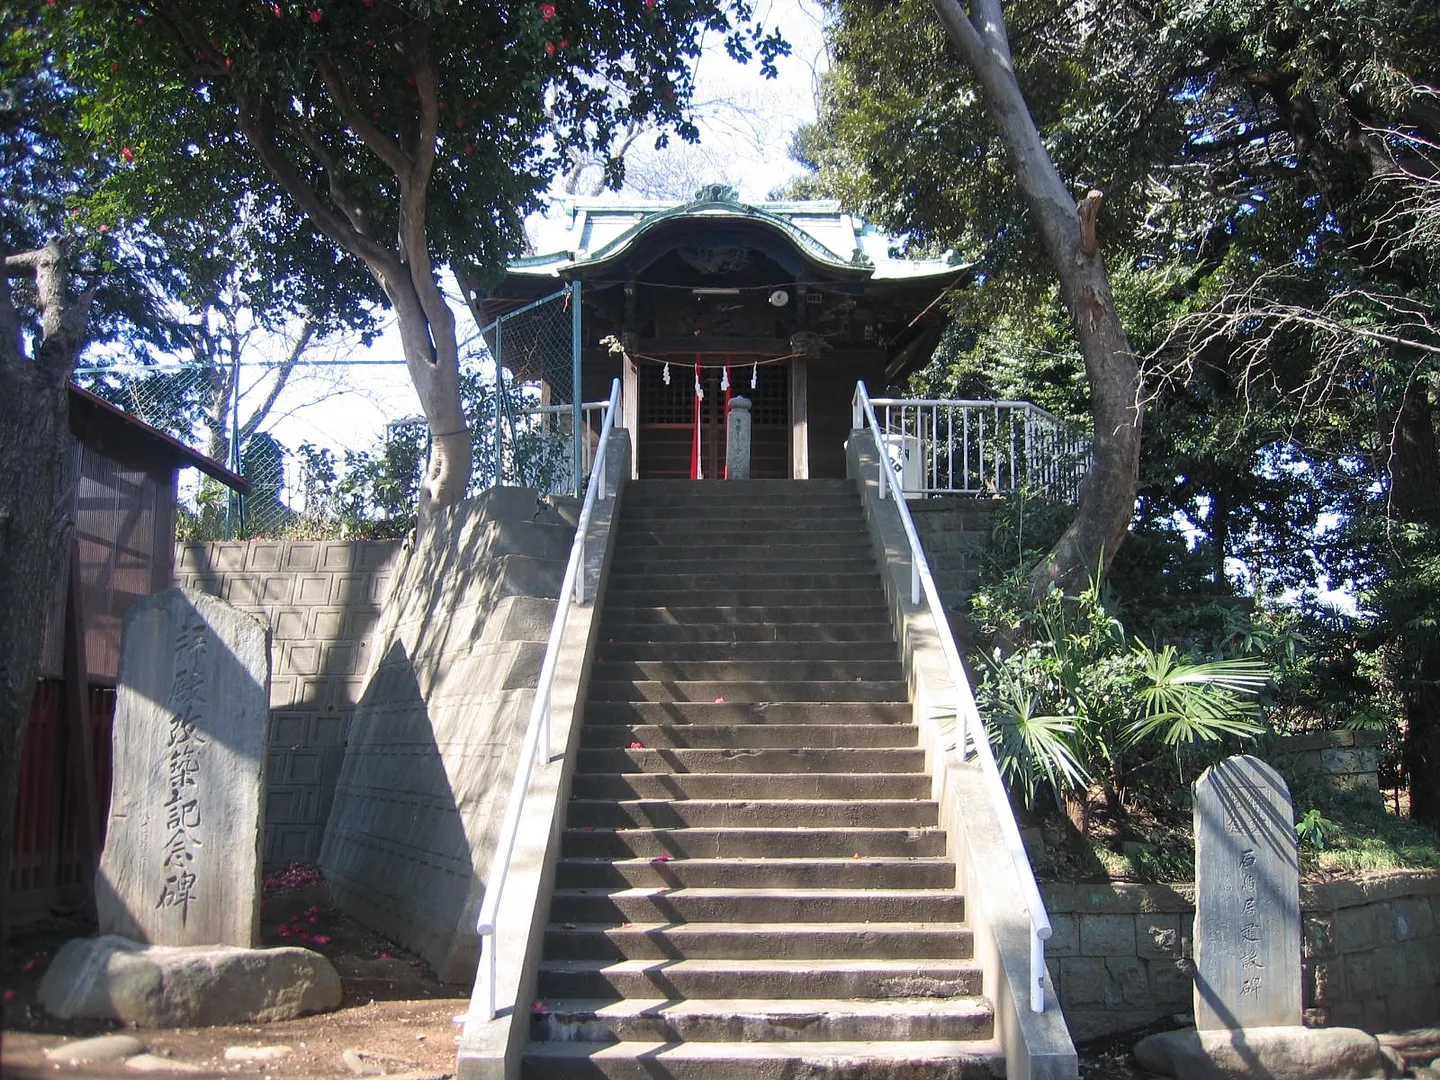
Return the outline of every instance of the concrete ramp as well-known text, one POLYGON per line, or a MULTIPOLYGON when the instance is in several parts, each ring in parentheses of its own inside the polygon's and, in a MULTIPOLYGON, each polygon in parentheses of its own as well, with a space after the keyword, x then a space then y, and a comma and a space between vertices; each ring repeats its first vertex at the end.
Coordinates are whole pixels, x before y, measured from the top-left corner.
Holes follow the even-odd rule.
POLYGON ((319 860, 335 901, 349 915, 423 957, 444 982, 468 982, 474 978, 478 946, 475 928, 483 871, 489 862, 525 723, 573 536, 573 523, 529 489, 495 488, 442 513, 418 543, 408 543, 396 566, 370 654, 374 658, 352 725, 319 860))

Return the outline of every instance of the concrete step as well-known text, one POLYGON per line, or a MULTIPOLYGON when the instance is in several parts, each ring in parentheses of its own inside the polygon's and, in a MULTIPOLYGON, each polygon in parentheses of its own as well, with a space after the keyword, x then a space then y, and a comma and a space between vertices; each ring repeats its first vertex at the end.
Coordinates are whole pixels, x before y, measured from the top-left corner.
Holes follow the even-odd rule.
POLYGON ((853 553, 869 550, 871 541, 868 530, 862 519, 838 519, 832 516, 819 516, 806 520, 751 522, 745 516, 733 513, 700 518, 623 521, 616 527, 616 550, 628 549, 634 553, 656 550, 691 555, 710 553, 735 556, 741 553, 752 554, 776 544, 799 544, 808 541, 818 544, 848 546, 853 553))
POLYGON ((717 494, 738 498, 754 498, 758 495, 783 495, 787 498, 801 498, 807 495, 838 491, 856 492, 855 481, 837 477, 828 477, 821 480, 712 480, 632 480, 624 491, 662 498, 717 494))
POLYGON ((582 746, 663 749, 693 748, 697 749, 811 747, 842 747, 857 748, 912 747, 917 744, 918 732, 908 724, 752 724, 678 724, 585 725, 581 731, 582 746))
POLYGON ((906 700, 906 684, 901 681, 821 681, 799 682, 767 681, 621 681, 593 680, 590 689, 590 701, 712 702, 716 703, 743 702, 901 702, 906 700))
POLYGON ((582 748, 577 752, 577 774, 647 773, 652 774, 674 773, 701 774, 756 773, 776 774, 846 773, 856 775, 875 773, 920 773, 924 766, 924 751, 918 747, 889 748, 797 747, 736 749, 633 749, 627 748, 582 748))
POLYGON ((837 921, 964 923, 965 897, 957 891, 888 888, 854 889, 827 887, 813 889, 758 888, 754 889, 639 887, 608 889, 555 889, 551 918, 560 922, 757 922, 786 922, 799 925, 837 921))
POLYGON ((869 661, 886 660, 894 663, 895 646, 892 641, 874 642, 859 641, 841 642, 817 640, 734 642, 718 641, 676 642, 638 641, 612 642, 607 640, 597 645, 596 660, 602 663, 658 661, 692 662, 737 661, 869 661))
POLYGON ((772 575, 822 572, 833 574, 876 574, 876 564, 868 549, 854 545, 833 545, 833 549, 822 553, 809 546, 793 546, 785 552, 777 552, 775 545, 756 545, 746 553, 737 553, 725 550, 700 553, 649 552, 642 550, 617 550, 611 565, 612 578, 636 573, 689 574, 715 574, 730 577, 761 572, 772 575))
POLYGON ((992 1080, 1005 1074, 1004 1054, 994 1042, 932 1040, 903 1042, 644 1042, 591 1043, 574 1041, 542 1041, 530 1043, 521 1062, 521 1080, 802 1080, 992 1080))
POLYGON ((782 525, 789 521, 825 516, 863 519, 863 509, 855 494, 823 494, 806 497, 781 497, 742 500, 722 498, 692 498, 681 501, 648 499, 642 495, 631 499, 628 492, 621 513, 622 523, 642 521, 678 522, 694 516, 723 516, 741 522, 776 522, 782 525))
POLYGON ((577 774, 572 781, 572 796, 577 799, 748 799, 928 799, 932 793, 930 777, 915 772, 854 774, 839 772, 689 774, 666 773, 577 774))
POLYGON ((883 681, 900 681, 903 677, 903 669, 897 659, 838 660, 829 658, 814 660, 749 659, 733 660, 660 660, 604 662, 592 670, 592 682, 665 680, 670 681, 810 682, 883 681))
POLYGON ((912 706, 907 702, 753 702, 728 700, 724 702, 588 701, 585 710, 585 725, 637 723, 651 725, 789 725, 793 724, 828 725, 910 724, 913 718, 912 706))
POLYGON ((943 924, 867 923, 766 924, 709 922, 696 924, 632 924, 619 926, 603 924, 553 923, 546 927, 544 956, 549 959, 593 960, 706 959, 804 960, 809 959, 969 959, 974 956, 971 930, 943 924))
POLYGON ((883 595, 877 585, 864 584, 813 589, 779 586, 772 588, 750 586, 744 582, 732 582, 719 587, 693 588, 678 586, 667 588, 648 587, 619 590, 607 589, 605 604, 621 608, 666 607, 679 605, 688 608, 714 608, 774 606, 791 607, 811 613, 810 621, 841 621, 845 616, 832 613, 832 609, 859 608, 881 605, 883 595))
POLYGON ((544 998, 682 997, 692 999, 739 998, 866 998, 871 999, 972 997, 982 992, 980 968, 972 960, 907 958, 896 960, 809 960, 797 961, 750 960, 541 960, 539 975, 539 995, 544 998))
POLYGON ((831 827, 906 828, 935 826, 938 821, 938 803, 926 800, 800 800, 796 799, 724 800, 585 800, 569 802, 567 824, 574 828, 656 827, 667 828, 778 827, 810 828, 831 827))
POLYGON ((812 480, 793 480, 783 479, 732 481, 709 479, 703 480, 647 479, 632 481, 625 489, 627 501, 632 499, 637 503, 652 501, 668 505, 683 504, 703 500, 729 500, 741 505, 767 501, 795 502, 810 499, 833 499, 839 497, 855 502, 858 497, 858 488, 849 479, 833 478, 812 480))
MULTIPOLYGON (((732 621, 683 625, 673 622, 619 622, 602 614, 602 644, 640 643, 645 644, 680 644, 804 642, 857 643, 894 650, 894 638, 882 608, 875 607, 874 617, 862 623, 810 623, 798 622, 742 623, 732 621)), ((656 613, 672 614, 664 608, 656 613)), ((634 616, 636 608, 628 611, 634 616)))
POLYGON ((669 856, 674 859, 777 858, 914 857, 918 859, 945 855, 945 832, 935 827, 887 827, 841 826, 810 827, 762 826, 750 827, 733 826, 668 828, 639 826, 626 828, 583 826, 568 827, 562 835, 561 858, 650 858, 669 856))
POLYGON ((736 589, 793 592, 804 590, 817 590, 827 594, 862 589, 874 594, 880 594, 873 566, 843 572, 812 563, 803 570, 777 571, 760 562, 734 573, 714 570, 702 572, 673 572, 666 568, 642 567, 639 571, 630 572, 613 569, 607 585, 607 595, 626 596, 639 592, 670 592, 681 596, 736 589))
POLYGON ((732 628, 735 633, 753 634, 755 626, 772 626, 768 634, 776 635, 800 632, 825 642, 829 633, 842 642, 848 633, 866 641, 882 634, 894 639, 890 626, 890 615, 878 593, 855 603, 838 603, 808 595, 808 602, 777 606, 760 603, 737 605, 733 603, 702 603, 689 598, 658 603, 640 602, 631 596, 605 596, 605 611, 600 618, 601 640, 641 628, 664 628, 668 626, 681 626, 691 632, 701 632, 705 639, 724 639, 719 630, 732 628))
POLYGON ((674 888, 844 888, 848 889, 883 888, 943 889, 955 887, 955 864, 945 858, 761 858, 667 859, 663 857, 648 859, 598 859, 562 858, 557 865, 556 887, 569 888, 669 887, 674 888))
POLYGON ((533 1037, 573 1042, 741 1042, 898 1041, 947 1039, 990 1039, 993 1034, 993 1010, 985 998, 964 997, 943 999, 905 999, 888 1001, 815 999, 668 1000, 663 998, 610 1001, 602 999, 556 999, 545 1002, 548 1011, 533 1016, 533 1037))
POLYGON ((693 564, 702 569, 718 565, 750 565, 770 558, 783 565, 811 559, 818 563, 867 559, 875 567, 872 549, 868 538, 848 529, 844 538, 822 539, 806 542, 805 537, 787 534, 777 537, 760 535, 722 545, 706 540, 695 543, 678 544, 650 529, 632 533, 627 547, 616 546, 613 565, 617 568, 632 561, 657 566, 688 566, 693 564))

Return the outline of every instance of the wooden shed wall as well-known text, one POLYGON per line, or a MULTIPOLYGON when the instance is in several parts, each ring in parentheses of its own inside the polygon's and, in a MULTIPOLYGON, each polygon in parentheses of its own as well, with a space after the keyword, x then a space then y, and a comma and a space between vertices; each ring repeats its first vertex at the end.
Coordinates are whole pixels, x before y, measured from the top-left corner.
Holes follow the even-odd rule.
MULTIPOLYGON (((73 495, 73 511, 78 550, 87 665, 91 682, 110 684, 117 678, 121 627, 125 611, 136 599, 169 588, 172 580, 177 476, 173 464, 123 463, 77 444, 80 476, 73 495)), ((50 678, 62 677, 64 583, 61 579, 48 621, 42 676, 50 678)))

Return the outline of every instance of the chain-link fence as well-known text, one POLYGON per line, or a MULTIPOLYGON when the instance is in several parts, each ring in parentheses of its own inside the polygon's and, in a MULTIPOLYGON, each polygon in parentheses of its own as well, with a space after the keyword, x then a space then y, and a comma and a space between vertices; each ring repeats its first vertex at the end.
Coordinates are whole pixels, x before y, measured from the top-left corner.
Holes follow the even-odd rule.
MULTIPOLYGON (((243 497, 209 477, 182 479, 177 530, 183 539, 203 539, 290 535, 376 537, 403 535, 412 526, 428 447, 428 431, 402 360, 308 361, 302 358, 278 363, 144 365, 116 363, 77 371, 76 383, 249 480, 252 491, 243 497)), ((461 401, 472 432, 471 494, 498 483, 526 486, 548 493, 574 492, 585 474, 594 433, 585 438, 585 428, 598 426, 598 409, 576 407, 574 297, 568 288, 498 318, 461 346, 461 401)))

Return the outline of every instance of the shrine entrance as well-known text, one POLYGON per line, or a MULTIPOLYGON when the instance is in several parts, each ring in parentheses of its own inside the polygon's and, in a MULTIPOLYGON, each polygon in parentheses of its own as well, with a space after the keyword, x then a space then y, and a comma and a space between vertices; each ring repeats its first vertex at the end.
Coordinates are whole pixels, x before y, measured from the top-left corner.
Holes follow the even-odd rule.
POLYGON ((791 470, 791 431, 790 372, 788 360, 749 362, 730 360, 727 372, 727 357, 705 354, 695 357, 665 361, 646 358, 637 364, 636 446, 639 477, 724 479, 727 448, 726 404, 730 396, 744 396, 752 401, 751 478, 789 478, 791 470))

